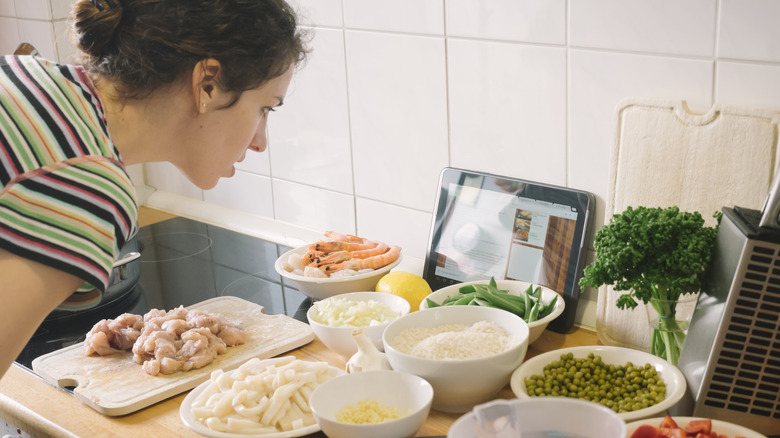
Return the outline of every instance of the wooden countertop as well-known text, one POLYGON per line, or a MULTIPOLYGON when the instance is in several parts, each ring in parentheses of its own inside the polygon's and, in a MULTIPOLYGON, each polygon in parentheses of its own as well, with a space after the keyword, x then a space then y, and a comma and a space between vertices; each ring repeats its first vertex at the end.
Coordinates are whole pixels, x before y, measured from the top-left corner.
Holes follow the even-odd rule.
MULTIPOLYGON (((158 436, 201 437, 181 423, 178 411, 186 393, 171 398, 129 415, 118 417, 106 417, 78 401, 71 394, 56 388, 15 363, 0 381, 0 416, 33 436, 71 436, 94 437, 158 436)), ((595 332, 581 328, 576 328, 565 334, 547 331, 529 348, 526 359, 547 351, 567 347, 598 344, 598 339, 595 332)), ((313 342, 288 353, 302 360, 325 361, 334 366, 344 368, 346 364, 342 357, 326 348, 316 337, 313 342)), ((450 426, 461 414, 449 414, 432 410, 427 420, 417 433, 418 437, 446 435, 450 426)), ((172 217, 169 213, 142 207, 141 218, 142 226, 172 217)), ((502 398, 515 398, 508 386, 497 395, 502 398)), ((325 436, 319 433, 310 436, 319 437, 325 436)))

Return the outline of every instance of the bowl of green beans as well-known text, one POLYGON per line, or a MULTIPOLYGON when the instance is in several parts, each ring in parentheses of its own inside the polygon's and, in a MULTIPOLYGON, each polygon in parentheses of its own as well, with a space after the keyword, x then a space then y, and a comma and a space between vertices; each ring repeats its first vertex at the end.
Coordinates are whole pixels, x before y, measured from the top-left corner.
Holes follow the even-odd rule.
POLYGON ((661 416, 682 398, 686 389, 686 380, 678 368, 661 358, 636 349, 612 346, 581 346, 554 350, 536 356, 524 362, 513 374, 510 380, 510 386, 514 394, 521 399, 536 397, 570 397, 598 403, 613 410, 626 421, 632 421, 661 416))
POLYGON ((564 301, 553 289, 523 281, 511 280, 496 280, 492 278, 488 280, 483 280, 460 283, 442 288, 428 295, 420 304, 420 310, 441 306, 462 305, 483 306, 501 308, 519 316, 528 324, 529 332, 529 345, 539 338, 551 321, 563 313, 565 305, 564 301))

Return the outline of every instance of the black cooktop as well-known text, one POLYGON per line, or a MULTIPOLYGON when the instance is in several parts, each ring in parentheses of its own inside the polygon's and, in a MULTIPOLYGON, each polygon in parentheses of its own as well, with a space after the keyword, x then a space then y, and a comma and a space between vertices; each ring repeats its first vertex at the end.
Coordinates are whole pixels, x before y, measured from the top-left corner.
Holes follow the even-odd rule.
POLYGON ((66 318, 61 317, 62 312, 58 311, 57 318, 47 318, 15 361, 29 370, 35 358, 82 341, 95 323, 102 319, 114 318, 125 312, 142 314, 153 308, 169 310, 180 305, 188 306, 218 296, 236 296, 264 306, 266 314, 285 314, 306 323, 306 312, 312 303, 310 299, 286 283, 274 268, 275 259, 291 248, 223 228, 181 217, 179 217, 140 228, 136 237, 140 254, 140 279, 130 291, 109 304, 100 305, 92 309, 75 311, 66 318))

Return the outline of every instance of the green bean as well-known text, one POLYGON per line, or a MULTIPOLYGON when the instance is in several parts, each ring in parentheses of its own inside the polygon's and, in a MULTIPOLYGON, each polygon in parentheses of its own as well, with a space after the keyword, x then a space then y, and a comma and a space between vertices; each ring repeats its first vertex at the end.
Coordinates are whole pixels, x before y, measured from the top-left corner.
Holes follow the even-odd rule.
POLYGON ((505 297, 496 294, 492 294, 486 291, 477 290, 477 297, 489 303, 494 307, 502 308, 503 309, 515 313, 517 312, 517 306, 512 302, 505 299, 505 297))
MULTIPOLYGON (((472 298, 476 296, 476 292, 472 292, 474 293, 462 294, 454 295, 446 298, 442 303, 442 305, 449 305, 454 304, 458 302, 465 297, 472 298)), ((464 303, 459 303, 462 304, 464 303)))
POLYGON ((475 286, 476 285, 471 284, 469 285, 465 285, 460 287, 459 290, 460 293, 471 293, 476 291, 475 286))
POLYGON ((533 322, 537 320, 539 312, 539 307, 541 306, 541 302, 540 301, 536 301, 531 309, 531 310, 527 319, 526 318, 526 322, 533 322))
POLYGON ((540 308, 539 317, 540 319, 543 318, 552 313, 556 306, 558 298, 558 295, 556 294, 549 303, 547 303, 541 310, 540 308))
POLYGON ((479 297, 475 297, 474 299, 473 297, 473 303, 476 305, 484 306, 489 307, 498 307, 491 303, 479 297))
POLYGON ((478 283, 460 286, 457 294, 447 297, 440 304, 436 302, 436 306, 431 306, 429 301, 429 307, 456 305, 485 305, 509 311, 519 316, 529 323, 539 320, 549 315, 555 307, 558 298, 556 294, 551 301, 547 303, 541 302, 542 290, 541 286, 530 285, 525 291, 515 295, 506 290, 498 288, 496 280, 493 276, 487 284, 478 283))
POLYGON ((456 305, 467 305, 477 296, 472 294, 471 294, 468 294, 460 296, 461 297, 452 304, 456 305))

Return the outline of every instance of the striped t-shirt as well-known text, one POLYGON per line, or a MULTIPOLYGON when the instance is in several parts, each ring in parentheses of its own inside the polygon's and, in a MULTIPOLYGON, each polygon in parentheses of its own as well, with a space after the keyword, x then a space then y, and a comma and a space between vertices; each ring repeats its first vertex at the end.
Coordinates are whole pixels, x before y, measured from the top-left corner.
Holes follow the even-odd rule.
POLYGON ((77 276, 101 291, 106 290, 113 263, 121 248, 137 229, 137 202, 133 185, 109 136, 102 104, 84 69, 78 66, 58 65, 37 57, 25 56, 0 56, 0 194, 0 248, 77 276))

